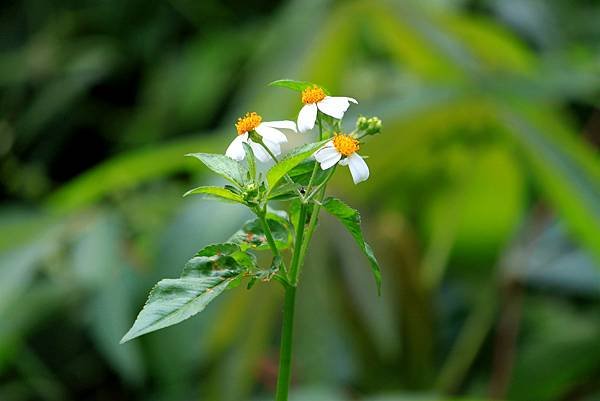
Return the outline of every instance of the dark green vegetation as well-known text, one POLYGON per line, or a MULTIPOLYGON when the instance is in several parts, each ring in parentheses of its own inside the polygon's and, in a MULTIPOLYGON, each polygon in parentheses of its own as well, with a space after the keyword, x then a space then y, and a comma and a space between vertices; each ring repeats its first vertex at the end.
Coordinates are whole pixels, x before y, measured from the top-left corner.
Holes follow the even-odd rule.
POLYGON ((23 1, 2 4, 0 47, 0 191, 4 199, 0 212, 0 400, 262 400, 274 387, 282 295, 275 286, 238 287, 208 306, 202 316, 118 346, 153 284, 163 277, 177 279, 185 262, 208 243, 224 241, 249 217, 240 207, 181 196, 189 187, 222 184, 207 180, 206 171, 184 153, 223 151, 235 134, 233 122, 247 111, 267 112, 266 120, 294 119, 301 102, 285 90, 264 86, 281 76, 322 83, 334 94, 356 97, 367 115, 381 116, 386 133, 363 149, 373 176, 355 188, 347 174, 340 174, 335 189, 361 210, 363 228, 382 265, 382 298, 377 297, 370 272, 353 238, 333 219, 324 218, 309 253, 298 297, 295 361, 299 400, 439 401, 448 399, 483 400, 491 396, 514 401, 597 400, 600 396, 600 162, 597 157, 600 74, 600 7, 590 0, 393 1, 328 1, 250 2, 173 0, 166 2, 118 1, 23 1))

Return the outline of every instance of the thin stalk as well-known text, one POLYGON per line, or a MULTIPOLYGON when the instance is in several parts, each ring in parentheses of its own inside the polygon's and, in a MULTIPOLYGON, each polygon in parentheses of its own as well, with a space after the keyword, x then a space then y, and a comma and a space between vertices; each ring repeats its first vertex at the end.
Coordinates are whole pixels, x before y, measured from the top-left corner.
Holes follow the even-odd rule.
POLYGON ((322 183, 315 187, 315 188, 310 194, 305 197, 305 201, 308 202, 327 184, 330 178, 331 178, 337 167, 337 165, 336 165, 331 168, 330 169, 327 176, 322 183))
POLYGON ((280 252, 277 246, 267 220, 266 217, 266 209, 259 209, 254 211, 255 212, 260 221, 262 226, 265 233, 265 236, 270 247, 275 257, 278 258, 284 271, 288 272, 280 252))
POLYGON ((287 401, 291 376, 292 343, 293 339, 293 330, 295 303, 296 286, 287 286, 285 290, 284 308, 280 350, 279 371, 276 390, 276 401, 287 401))

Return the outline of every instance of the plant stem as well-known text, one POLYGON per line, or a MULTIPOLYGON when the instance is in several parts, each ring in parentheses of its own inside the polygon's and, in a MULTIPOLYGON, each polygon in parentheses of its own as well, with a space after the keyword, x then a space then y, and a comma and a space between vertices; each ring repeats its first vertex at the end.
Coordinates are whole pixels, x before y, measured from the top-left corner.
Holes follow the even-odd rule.
POLYGON ((293 338, 293 328, 295 301, 296 287, 292 285, 286 287, 285 292, 284 308, 280 350, 279 371, 277 382, 276 397, 276 401, 287 401, 291 375, 292 344, 293 338))
POLYGON ((277 246, 266 218, 266 209, 257 209, 255 212, 260 221, 262 226, 265 233, 265 236, 270 247, 275 257, 278 258, 284 271, 288 271, 286 267, 280 252, 277 246))
MULTIPOLYGON (((291 376, 291 370, 294 316, 296 290, 301 267, 303 263, 305 253, 316 224, 316 220, 314 212, 318 213, 318 209, 313 205, 313 213, 306 237, 305 234, 305 224, 307 212, 309 206, 306 200, 301 197, 301 205, 296 230, 294 248, 288 276, 289 285, 285 287, 285 293, 280 351, 279 370, 276 393, 276 401, 287 401, 291 376)), ((318 165, 316 163, 307 188, 310 190, 317 172, 318 165)), ((320 115, 318 115, 319 131, 319 140, 322 140, 323 134, 322 124, 320 115)), ((317 188, 318 196, 322 199, 325 190, 325 186, 317 188)), ((263 147, 271 154, 270 150, 263 144, 263 147)))
POLYGON ((304 230, 307 205, 302 203, 300 210, 296 232, 294 250, 288 276, 288 280, 290 285, 285 288, 285 294, 281 340, 280 350, 279 373, 277 382, 276 401, 287 401, 291 374, 292 347, 293 337, 293 321, 294 317, 296 288, 298 280, 300 258, 304 240, 304 230))

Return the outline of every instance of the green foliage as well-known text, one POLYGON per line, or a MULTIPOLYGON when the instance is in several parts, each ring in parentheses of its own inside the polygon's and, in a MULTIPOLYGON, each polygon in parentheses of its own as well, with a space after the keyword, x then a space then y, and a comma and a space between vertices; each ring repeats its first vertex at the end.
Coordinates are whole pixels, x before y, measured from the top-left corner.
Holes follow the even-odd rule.
POLYGON ((249 257, 237 245, 229 243, 206 246, 187 262, 179 279, 166 279, 159 281, 150 293, 147 301, 130 330, 121 338, 121 344, 143 335, 181 322, 200 312, 215 298, 232 285, 240 275, 251 270, 254 266, 249 257))
POLYGON ((238 187, 242 187, 246 181, 247 172, 245 168, 238 162, 224 155, 220 154, 195 153, 185 155, 187 156, 196 158, 202 162, 207 167, 219 175, 228 180, 238 187))
MULTIPOLYGON (((458 1, 288 1, 267 10, 257 3, 227 4, 183 0, 166 4, 110 1, 94 7, 26 1, 5 5, 0 68, 0 190, 4 201, 0 214, 0 399, 9 401, 78 399, 110 390, 110 397, 163 400, 206 399, 221 401, 264 399, 273 382, 274 338, 278 338, 282 296, 275 285, 230 291, 204 311, 204 316, 119 347, 118 342, 152 285, 164 277, 176 277, 185 257, 212 240, 225 239, 250 217, 239 208, 180 195, 191 185, 212 185, 206 170, 182 155, 191 151, 222 153, 235 134, 232 117, 255 109, 269 119, 296 118, 300 94, 263 87, 281 74, 327 85, 334 94, 358 97, 361 106, 385 119, 385 136, 364 147, 373 176, 354 190, 342 173, 331 181, 329 190, 363 209, 363 225, 379 255, 386 279, 382 298, 363 288, 370 275, 358 251, 324 221, 310 248, 298 298, 294 397, 311 400, 345 400, 350 389, 358 389, 366 400, 445 399, 444 393, 456 394, 458 399, 479 399, 508 377, 502 400, 597 399, 598 265, 588 255, 598 255, 598 159, 595 153, 593 107, 598 104, 599 75, 597 55, 599 7, 588 1, 549 1, 489 0, 484 7, 458 1), (493 363, 497 356, 514 357, 514 367, 493 363), (516 347, 495 348, 514 337, 516 347), (506 287, 523 290, 521 299, 506 287)), ((244 184, 224 187, 241 197, 288 200, 290 219, 297 228, 300 205, 297 192, 309 183, 314 163, 304 160, 273 187, 248 190, 253 167, 242 170, 244 184)), ((257 252, 256 282, 273 275, 277 261, 257 252)), ((290 136, 294 144, 306 137, 290 136)))
POLYGON ((315 86, 315 84, 311 82, 304 81, 300 81, 288 79, 277 80, 269 83, 268 86, 280 87, 289 89, 300 92, 307 88, 315 86))
POLYGON ((289 153, 272 167, 271 167, 267 173, 267 182, 270 189, 274 188, 285 175, 291 170, 314 153, 319 148, 327 141, 320 141, 322 142, 310 143, 295 149, 289 153))
MULTIPOLYGON (((244 249, 252 249, 265 250, 270 248, 263 228, 259 219, 257 218, 248 221, 243 224, 242 228, 232 235, 228 241, 238 244, 244 249)), ((281 218, 273 214, 267 214, 266 218, 276 244, 279 249, 285 249, 289 248, 292 242, 291 234, 287 225, 281 218)))

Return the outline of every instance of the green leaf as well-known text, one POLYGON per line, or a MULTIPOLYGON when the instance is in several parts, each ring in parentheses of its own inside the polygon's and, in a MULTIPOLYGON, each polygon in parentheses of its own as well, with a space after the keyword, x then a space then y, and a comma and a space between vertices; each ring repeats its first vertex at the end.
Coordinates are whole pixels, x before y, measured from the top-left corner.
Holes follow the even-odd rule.
POLYGON ((277 183, 292 169, 311 155, 327 141, 326 140, 319 142, 311 143, 295 148, 276 164, 267 172, 267 182, 270 189, 274 188, 277 183))
POLYGON ((311 82, 305 81, 301 81, 286 79, 277 80, 272 82, 268 84, 268 86, 281 87, 289 89, 300 92, 309 87, 319 86, 311 82))
POLYGON ((188 277, 177 279, 163 279, 153 288, 147 301, 130 330, 125 335, 120 341, 123 343, 140 336, 181 322, 204 310, 208 303, 222 293, 237 276, 237 274, 229 277, 218 276, 188 277))
POLYGON ((338 199, 330 197, 324 200, 322 205, 328 212, 340 220, 340 221, 349 231, 369 261, 376 283, 379 294, 381 290, 381 277, 380 268, 375 256, 369 244, 364 239, 361 228, 361 220, 359 212, 338 199))
POLYGON ((253 258, 242 250, 239 245, 231 243, 209 245, 201 250, 187 262, 179 279, 165 279, 160 281, 150 293, 148 300, 131 328, 120 341, 123 343, 147 333, 171 326, 189 318, 202 311, 208 303, 225 290, 231 287, 241 279, 245 271, 254 270, 256 266, 253 258))
POLYGON ((201 266, 190 266, 192 260, 198 257, 208 257, 212 265, 213 270, 220 265, 222 269, 230 269, 234 266, 248 270, 252 270, 257 268, 254 256, 242 250, 238 244, 227 242, 229 243, 224 243, 208 245, 196 254, 194 258, 189 261, 184 268, 182 275, 183 276, 192 269, 197 270, 201 270, 201 266), (234 262, 225 263, 219 259, 230 257, 234 259, 234 262))
POLYGON ((244 184, 247 172, 244 166, 238 162, 224 155, 219 154, 197 153, 192 153, 185 156, 194 157, 198 159, 210 169, 236 185, 241 186, 244 184))
POLYGON ((185 197, 189 195, 196 194, 200 195, 204 198, 209 199, 219 200, 229 202, 244 203, 242 197, 226 188, 213 186, 202 186, 190 190, 186 192, 183 196, 185 197))
MULTIPOLYGON (((301 185, 306 186, 309 182, 313 172, 316 162, 315 160, 310 160, 310 159, 302 162, 292 169, 288 174, 293 181, 301 185)), ((321 168, 317 168, 316 174, 313 180, 313 185, 316 186, 320 184, 327 178, 329 174, 329 170, 322 170, 321 168)))
MULTIPOLYGON (((270 249, 261 223, 259 219, 254 219, 246 222, 241 229, 234 233, 228 241, 239 245, 244 250, 250 248, 261 250, 270 249)), ((282 218, 274 214, 268 213, 266 219, 278 249, 286 249, 291 246, 292 238, 291 234, 288 228, 287 222, 282 218)))
POLYGON ((280 182, 273 190, 269 192, 268 199, 271 200, 287 200, 299 197, 297 190, 299 187, 299 185, 293 182, 289 183, 290 182, 280 182))

